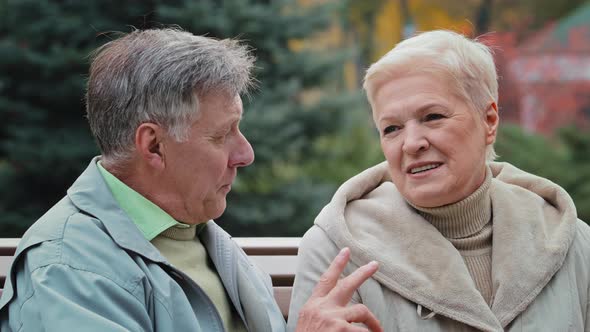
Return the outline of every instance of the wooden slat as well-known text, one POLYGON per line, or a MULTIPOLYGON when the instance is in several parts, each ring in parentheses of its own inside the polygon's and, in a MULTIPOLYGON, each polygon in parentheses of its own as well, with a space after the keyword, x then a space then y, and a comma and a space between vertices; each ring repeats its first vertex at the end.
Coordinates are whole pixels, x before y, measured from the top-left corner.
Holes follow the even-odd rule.
MULTIPOLYGON (((243 249, 248 255, 297 255, 300 238, 290 237, 235 237, 234 239, 243 249)), ((15 249, 21 239, 17 238, 0 238, 0 256, 8 256, 14 255, 15 249)))
POLYGON ((20 240, 20 238, 0 238, 0 256, 13 256, 15 252, 17 246, 20 240))
POLYGON ((250 259, 261 269, 269 274, 272 278, 273 286, 292 286, 294 279, 295 271, 297 263, 297 256, 259 256, 249 256, 250 259))
POLYGON ((6 274, 12 262, 13 258, 12 256, 0 256, 0 288, 3 288, 4 283, 6 274))
POLYGON ((300 239, 297 237, 237 237, 233 238, 248 255, 270 256, 275 255, 292 256, 297 255, 300 239))
MULTIPOLYGON (((255 263, 264 271, 270 274, 273 280, 273 286, 292 286, 296 265, 296 259, 300 238, 281 238, 277 237, 271 238, 266 237, 256 238, 255 237, 243 238, 233 238, 244 250, 255 263)), ((0 238, 0 287, 4 284, 5 275, 9 267, 16 248, 20 240, 19 238, 0 238)))
MULTIPOLYGON (((297 263, 297 255, 300 238, 258 238, 254 237, 246 238, 239 238, 232 238, 239 244, 254 263, 271 276, 272 280, 275 298, 285 318, 287 317, 295 271, 297 263)), ((0 296, 5 280, 5 276, 13 259, 16 247, 21 239, 15 238, 0 238, 0 296)))

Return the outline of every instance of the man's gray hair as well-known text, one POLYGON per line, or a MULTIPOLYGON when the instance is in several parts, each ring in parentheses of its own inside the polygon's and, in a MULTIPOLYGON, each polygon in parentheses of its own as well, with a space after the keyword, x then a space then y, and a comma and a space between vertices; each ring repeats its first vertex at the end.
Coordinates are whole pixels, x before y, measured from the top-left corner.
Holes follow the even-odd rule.
POLYGON ((233 95, 245 93, 252 84, 251 72, 255 60, 248 47, 230 39, 219 40, 201 36, 196 36, 188 32, 167 28, 168 29, 136 30, 102 46, 93 53, 86 93, 87 115, 91 130, 96 139, 105 160, 114 163, 127 160, 134 150, 135 131, 141 123, 152 122, 160 125, 177 141, 186 140, 190 126, 197 119, 199 112, 199 98, 213 91, 221 91, 233 95))

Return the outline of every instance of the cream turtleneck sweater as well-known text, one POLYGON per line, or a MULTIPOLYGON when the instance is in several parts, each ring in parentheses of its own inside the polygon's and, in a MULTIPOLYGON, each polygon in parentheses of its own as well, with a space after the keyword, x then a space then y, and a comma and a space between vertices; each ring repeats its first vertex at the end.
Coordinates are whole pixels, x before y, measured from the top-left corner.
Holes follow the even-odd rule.
POLYGON ((490 194, 490 188, 492 177, 491 170, 486 167, 486 176, 484 182, 474 193, 457 203, 435 208, 424 208, 411 205, 417 210, 419 214, 432 224, 460 253, 474 282, 476 287, 483 297, 488 305, 491 305, 493 291, 491 274, 492 252, 492 210, 490 194))
POLYGON ((226 331, 247 331, 245 326, 235 309, 212 262, 209 258, 206 249, 197 236, 198 226, 194 225, 190 227, 184 228, 172 226, 154 238, 151 242, 171 264, 188 275, 199 285, 212 301, 219 313, 225 327, 226 331))

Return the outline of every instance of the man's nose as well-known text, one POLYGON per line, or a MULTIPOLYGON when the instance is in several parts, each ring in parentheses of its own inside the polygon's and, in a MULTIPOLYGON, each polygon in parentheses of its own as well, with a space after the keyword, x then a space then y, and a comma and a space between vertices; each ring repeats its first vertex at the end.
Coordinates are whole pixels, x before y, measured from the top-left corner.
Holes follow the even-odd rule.
POLYGON ((234 149, 230 155, 229 162, 229 167, 244 167, 250 165, 254 160, 254 152, 252 146, 242 133, 240 132, 234 149))

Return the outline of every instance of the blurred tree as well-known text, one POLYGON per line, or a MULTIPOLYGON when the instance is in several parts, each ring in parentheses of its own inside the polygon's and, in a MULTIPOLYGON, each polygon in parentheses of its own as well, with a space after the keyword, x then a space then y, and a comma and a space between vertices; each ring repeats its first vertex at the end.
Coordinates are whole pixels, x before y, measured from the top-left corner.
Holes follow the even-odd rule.
POLYGON ((477 35, 488 32, 491 24, 491 18, 492 12, 493 0, 482 0, 479 5, 476 11, 475 20, 475 31, 477 35))
MULTIPOLYGON (((396 35, 396 31, 399 34, 401 30, 397 27, 392 28, 388 24, 386 36, 380 36, 377 32, 378 26, 382 25, 378 21, 379 13, 386 8, 389 4, 386 0, 375 0, 359 1, 347 0, 345 3, 345 9, 344 13, 340 18, 340 24, 342 29, 346 34, 344 42, 349 45, 354 45, 357 51, 354 58, 354 81, 353 88, 358 89, 365 70, 370 63, 375 59, 375 52, 379 47, 379 41, 385 39, 385 41, 397 41, 402 36, 396 35)), ((399 23, 398 17, 387 22, 392 24, 399 23)))
POLYGON ((353 65, 354 73, 350 79, 355 84, 348 84, 356 89, 360 88, 364 72, 368 66, 394 47, 396 43, 411 36, 417 32, 444 28, 456 30, 467 34, 471 33, 472 27, 469 22, 465 20, 463 14, 470 13, 464 10, 458 13, 459 5, 450 10, 445 7, 446 1, 439 2, 432 0, 381 0, 359 1, 348 0, 344 2, 346 11, 340 18, 340 24, 345 36, 343 44, 354 46, 357 50, 353 65))
POLYGON ((106 3, 91 1, 74 1, 2 0, 0 4, 0 123, 0 233, 3 237, 18 236, 49 207, 56 202, 65 194, 65 190, 85 167, 91 156, 97 153, 84 118, 83 98, 88 52, 106 39, 96 37, 96 31, 117 30, 128 30, 128 24, 141 25, 150 9, 148 5, 133 1, 110 1, 106 3))
POLYGON ((358 169, 367 166, 367 161, 351 158, 350 141, 329 138, 334 135, 345 135, 339 128, 352 128, 345 119, 353 113, 360 100, 358 95, 341 95, 338 90, 342 64, 350 53, 337 51, 322 53, 304 48, 293 50, 293 41, 304 39, 329 26, 336 8, 331 4, 302 8, 296 0, 152 1, 139 2, 128 0, 101 2, 2 0, 0 6, 0 118, 0 236, 18 236, 48 208, 63 196, 67 188, 97 152, 84 117, 83 92, 88 65, 86 56, 90 51, 110 38, 110 31, 129 31, 132 26, 142 28, 175 24, 191 32, 221 38, 238 36, 252 46, 258 59, 256 74, 260 86, 251 99, 245 98, 245 117, 241 126, 257 152, 255 164, 241 172, 228 199, 229 204, 220 224, 236 235, 260 236, 267 235, 299 235, 310 226, 319 210, 328 200, 336 186, 332 173, 331 169, 314 167, 326 152, 336 150, 334 165, 358 169))
MULTIPOLYGON (((418 3, 423 3, 426 7, 443 9, 450 17, 470 21, 472 26, 471 31, 461 30, 466 33, 470 32, 474 35, 480 35, 492 31, 514 31, 523 38, 547 24, 567 15, 583 4, 589 2, 590 0, 571 0, 565 1, 543 0, 523 0, 519 1, 507 0, 465 0, 461 1, 451 0, 414 0, 418 3)), ((449 26, 440 26, 437 28, 449 28, 449 26)))
POLYGON ((497 141, 495 145, 496 151, 499 156, 498 161, 506 161, 526 171, 542 176, 562 185, 564 185, 563 174, 563 170, 567 163, 567 150, 555 140, 552 141, 543 136, 525 131, 521 127, 511 124, 502 124, 499 131, 497 141))
POLYGON ((590 224, 590 133, 581 131, 574 127, 569 127, 559 130, 553 139, 549 139, 540 135, 527 132, 518 126, 505 124, 501 126, 496 145, 496 150, 499 156, 499 161, 506 161, 526 171, 548 179, 560 185, 568 192, 575 202, 579 218, 590 224))
POLYGON ((562 169, 564 180, 563 184, 565 188, 575 201, 579 218, 590 224, 590 132, 586 131, 581 131, 573 126, 563 128, 558 131, 558 136, 563 143, 567 148, 567 168, 562 169))
POLYGON ((571 0, 565 1, 543 0, 526 0, 514 2, 509 0, 503 0, 503 5, 505 5, 507 11, 510 6, 514 6, 515 8, 511 10, 519 12, 521 18, 530 23, 532 29, 537 29, 542 27, 547 24, 567 15, 583 4, 590 2, 587 0, 571 0))
MULTIPOLYGON (((325 4, 308 7, 299 6, 296 1, 275 1, 228 0, 224 1, 169 1, 157 7, 158 17, 165 22, 174 22, 195 33, 218 37, 239 36, 252 46, 258 59, 256 76, 260 84, 259 89, 250 100, 245 100, 245 116, 242 124, 244 132, 254 147, 256 158, 254 165, 241 171, 238 180, 228 198, 228 208, 219 223, 234 235, 252 236, 277 235, 299 236, 311 225, 315 216, 333 193, 336 183, 330 182, 332 169, 318 169, 309 165, 323 159, 324 152, 349 145, 347 141, 333 142, 327 148, 318 142, 325 141, 342 130, 345 119, 355 112, 353 106, 359 104, 357 95, 341 95, 338 91, 343 63, 349 55, 346 51, 321 51, 294 42, 313 36, 329 27, 334 18, 332 13, 337 12, 338 4, 325 4), (316 174, 308 173, 313 168, 316 174)), ((344 165, 356 162, 344 159, 344 155, 337 161, 344 165)))

